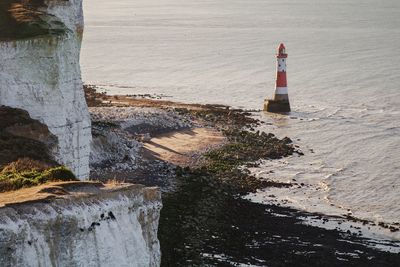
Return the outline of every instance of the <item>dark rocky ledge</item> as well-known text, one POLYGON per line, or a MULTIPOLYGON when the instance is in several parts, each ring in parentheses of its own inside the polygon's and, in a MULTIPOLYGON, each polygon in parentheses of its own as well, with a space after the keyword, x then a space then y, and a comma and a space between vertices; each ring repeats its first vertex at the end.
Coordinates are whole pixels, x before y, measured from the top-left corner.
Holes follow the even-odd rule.
POLYGON ((58 35, 66 32, 66 26, 54 16, 50 15, 45 12, 46 8, 46 1, 42 0, 2 0, 0 3, 0 41, 8 41, 22 39, 27 39, 40 36, 58 35))
POLYGON ((29 158, 45 162, 52 165, 56 162, 50 155, 49 151, 56 149, 58 140, 49 130, 47 126, 31 118, 27 111, 15 108, 4 106, 0 106, 0 171, 8 164, 22 158, 29 158))

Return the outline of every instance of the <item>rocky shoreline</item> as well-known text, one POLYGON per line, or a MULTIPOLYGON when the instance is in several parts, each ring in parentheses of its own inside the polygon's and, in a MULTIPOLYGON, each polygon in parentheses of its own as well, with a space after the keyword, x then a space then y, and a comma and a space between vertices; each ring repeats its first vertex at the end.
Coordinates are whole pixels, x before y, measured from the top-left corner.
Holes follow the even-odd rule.
MULTIPOLYGON (((355 234, 338 230, 329 230, 303 224, 304 218, 317 215, 275 205, 264 205, 250 202, 241 197, 247 194, 266 187, 302 186, 295 183, 278 183, 272 180, 260 180, 251 175, 247 168, 256 166, 260 159, 277 159, 295 154, 302 155, 301 150, 287 137, 280 140, 273 135, 253 130, 262 122, 255 119, 250 112, 230 108, 225 106, 203 105, 191 105, 143 97, 121 96, 109 96, 97 93, 90 88, 86 90, 93 121, 93 138, 112 132, 126 141, 123 142, 127 152, 126 163, 121 169, 113 163, 122 159, 109 159, 94 167, 94 174, 103 179, 112 179, 111 174, 127 182, 140 183, 151 186, 160 186, 163 192, 163 208, 161 212, 159 234, 162 253, 162 266, 235 266, 239 265, 264 266, 383 266, 399 266, 400 256, 372 248, 368 244, 373 241, 355 234), (188 129, 195 126, 217 129, 226 138, 225 142, 205 150, 197 156, 196 164, 189 166, 177 166, 161 159, 143 157, 141 153, 145 143, 161 134, 188 129), (152 117, 151 121, 141 119, 147 115, 152 117)), ((322 221, 329 217, 318 214, 322 221)), ((400 246, 397 242, 393 242, 392 246, 400 246)))

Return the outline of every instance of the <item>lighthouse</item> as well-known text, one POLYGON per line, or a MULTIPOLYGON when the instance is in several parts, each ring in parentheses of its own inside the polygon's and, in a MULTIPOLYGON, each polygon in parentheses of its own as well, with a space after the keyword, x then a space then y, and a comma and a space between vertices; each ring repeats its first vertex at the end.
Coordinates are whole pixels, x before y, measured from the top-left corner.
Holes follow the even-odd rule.
POLYGON ((290 112, 290 105, 289 101, 288 92, 286 70, 286 63, 288 55, 286 52, 285 44, 281 43, 278 48, 277 53, 277 71, 275 91, 275 95, 273 100, 267 98, 264 103, 264 110, 270 112, 278 112, 276 113, 282 112, 282 113, 286 112, 290 112))

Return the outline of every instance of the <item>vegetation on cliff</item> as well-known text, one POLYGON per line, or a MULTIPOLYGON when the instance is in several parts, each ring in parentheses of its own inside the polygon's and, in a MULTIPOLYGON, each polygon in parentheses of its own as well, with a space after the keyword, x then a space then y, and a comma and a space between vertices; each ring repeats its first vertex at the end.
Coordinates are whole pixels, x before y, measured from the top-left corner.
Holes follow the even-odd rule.
POLYGON ((35 186, 50 181, 64 181, 77 180, 71 171, 58 164, 50 155, 50 151, 55 149, 57 142, 57 138, 51 134, 46 125, 43 124, 38 121, 31 118, 27 112, 22 110, 3 106, 0 107, 0 192, 19 189, 23 187, 35 186))
POLYGON ((53 166, 45 164, 41 162, 25 158, 22 158, 4 167, 0 174, 0 192, 15 190, 26 187, 36 186, 44 183, 56 181, 77 181, 77 179, 73 173, 70 170, 63 166, 53 166))

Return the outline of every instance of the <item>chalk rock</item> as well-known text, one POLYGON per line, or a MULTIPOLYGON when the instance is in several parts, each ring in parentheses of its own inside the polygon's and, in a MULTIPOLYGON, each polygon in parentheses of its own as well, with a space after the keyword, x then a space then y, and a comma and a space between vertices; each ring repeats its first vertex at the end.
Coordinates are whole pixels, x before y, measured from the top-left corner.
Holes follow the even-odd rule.
POLYGON ((34 1, 29 5, 30 1, 7 0, 0 8, 0 13, 5 19, 0 22, 0 29, 7 29, 11 27, 17 32, 4 31, 0 36, 0 105, 3 105, 26 110, 32 118, 46 125, 51 133, 57 137, 58 148, 53 156, 59 163, 67 166, 74 172, 76 176, 83 180, 89 178, 89 160, 91 136, 91 123, 83 92, 79 60, 83 24, 82 5, 82 0, 56 1, 34 1), (16 3, 20 8, 15 10, 9 9, 16 3), (23 21, 16 23, 14 19, 22 16, 23 21), (9 13, 18 12, 17 17, 9 13))
POLYGON ((112 266, 125 267, 160 266, 161 257, 160 244, 157 238, 157 232, 161 206, 161 194, 159 188, 148 188, 138 185, 121 186, 114 189, 97 188, 90 184, 84 185, 63 185, 39 191, 60 194, 68 192, 65 196, 61 196, 50 201, 40 200, 6 205, 0 208, 0 266, 34 267, 38 266, 86 266, 107 267, 112 266), (54 193, 58 187, 62 188, 54 193))

